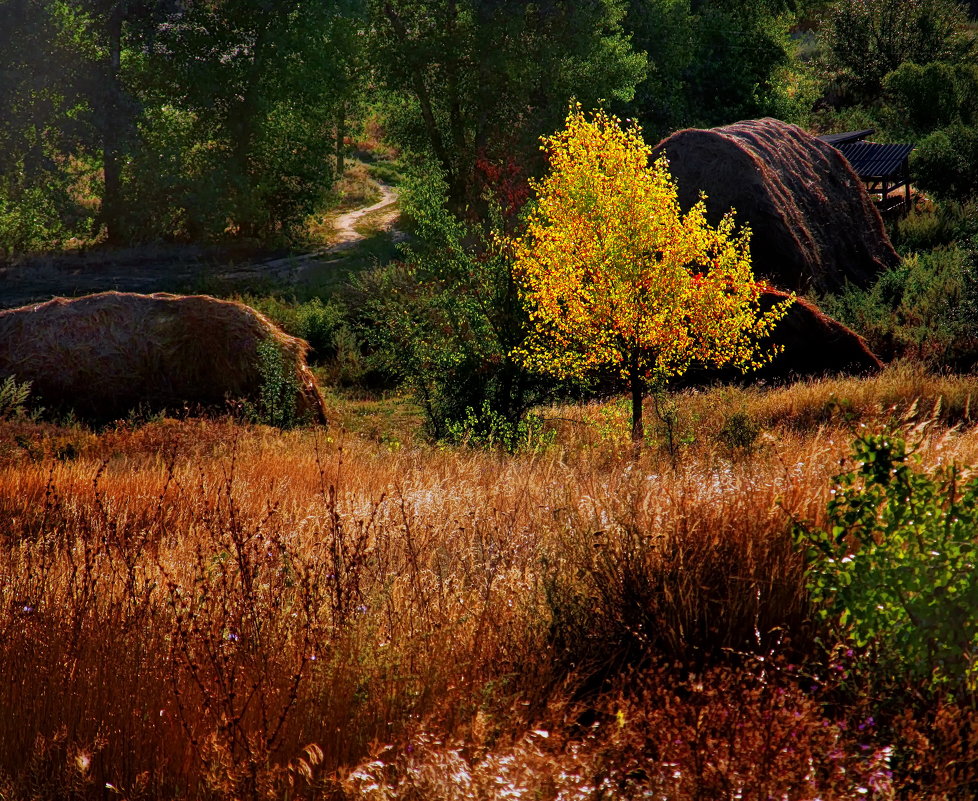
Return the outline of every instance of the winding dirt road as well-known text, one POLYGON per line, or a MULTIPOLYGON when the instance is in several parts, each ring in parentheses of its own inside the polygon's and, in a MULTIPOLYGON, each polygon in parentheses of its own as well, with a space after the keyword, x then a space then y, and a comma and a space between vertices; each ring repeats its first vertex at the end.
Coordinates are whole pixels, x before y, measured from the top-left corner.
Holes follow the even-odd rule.
POLYGON ((381 192, 382 196, 381 200, 371 206, 353 210, 340 215, 335 219, 334 226, 336 237, 336 241, 320 253, 326 254, 340 250, 349 245, 364 239, 364 235, 356 231, 356 226, 364 217, 386 209, 392 209, 389 213, 382 216, 378 219, 379 227, 383 230, 391 230, 398 216, 396 210, 391 208, 398 201, 398 194, 389 185, 378 182, 377 185, 381 192))

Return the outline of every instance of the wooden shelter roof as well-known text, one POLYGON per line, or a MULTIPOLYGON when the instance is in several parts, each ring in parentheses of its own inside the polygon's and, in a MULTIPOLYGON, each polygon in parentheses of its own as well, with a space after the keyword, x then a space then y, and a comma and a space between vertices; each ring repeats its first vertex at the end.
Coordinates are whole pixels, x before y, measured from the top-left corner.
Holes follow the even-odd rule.
POLYGON ((837 147, 841 144, 862 140, 876 132, 873 128, 863 130, 844 132, 832 134, 821 135, 816 138, 826 143, 837 147))
POLYGON ((913 144, 884 144, 860 141, 851 141, 835 145, 850 163, 857 174, 864 180, 880 180, 892 177, 899 173, 906 159, 914 148, 913 144))

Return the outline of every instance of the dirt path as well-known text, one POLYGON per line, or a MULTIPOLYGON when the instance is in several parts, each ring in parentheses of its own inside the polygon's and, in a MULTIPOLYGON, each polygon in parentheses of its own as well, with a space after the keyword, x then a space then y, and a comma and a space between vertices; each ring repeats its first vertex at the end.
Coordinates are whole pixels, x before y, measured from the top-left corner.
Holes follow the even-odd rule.
POLYGON ((373 222, 375 229, 392 233, 395 241, 403 240, 404 234, 394 228, 400 216, 396 204, 399 196, 392 186, 377 182, 382 195, 381 200, 369 206, 352 210, 339 215, 334 222, 334 241, 326 247, 305 253, 272 259, 253 264, 238 265, 232 270, 221 274, 221 278, 227 280, 240 280, 263 277, 283 283, 297 283, 309 268, 327 262, 331 256, 354 247, 367 237, 357 230, 357 226, 369 215, 375 215, 373 222))
POLYGON ((74 296, 110 290, 149 293, 160 291, 189 292, 213 282, 228 284, 270 281, 277 284, 297 284, 309 270, 326 268, 342 256, 342 252, 355 247, 366 238, 356 228, 369 221, 372 229, 391 233, 396 241, 405 238, 395 227, 399 217, 397 206, 398 194, 392 187, 378 182, 382 197, 377 203, 340 214, 335 221, 335 239, 330 245, 316 250, 257 260, 237 262, 228 254, 185 245, 138 247, 115 251, 98 250, 82 254, 61 254, 30 259, 14 264, 0 266, 0 308, 10 308, 45 301, 55 296, 74 296))
MULTIPOLYGON (((326 254, 341 249, 345 245, 351 244, 363 239, 364 235, 355 230, 357 225, 365 216, 391 208, 397 201, 399 196, 395 190, 388 185, 378 182, 377 185, 381 192, 382 196, 381 200, 371 206, 350 211, 340 215, 334 222, 336 241, 322 253, 326 254)), ((396 210, 392 209, 389 213, 379 218, 379 227, 385 230, 391 230, 397 218, 396 210)))

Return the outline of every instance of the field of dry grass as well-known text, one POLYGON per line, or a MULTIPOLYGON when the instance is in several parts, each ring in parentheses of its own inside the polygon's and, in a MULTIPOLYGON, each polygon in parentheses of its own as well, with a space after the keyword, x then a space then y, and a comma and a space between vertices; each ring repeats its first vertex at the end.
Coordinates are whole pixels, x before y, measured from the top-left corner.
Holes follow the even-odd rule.
POLYGON ((771 390, 718 390, 672 396, 673 443, 662 429, 638 462, 624 448, 625 414, 613 403, 547 410, 554 438, 521 455, 413 444, 399 434, 367 438, 345 430, 281 432, 221 421, 161 420, 97 432, 18 420, 0 423, 0 796, 4 798, 326 798, 331 799, 890 798, 899 786, 916 798, 946 797, 975 771, 974 713, 953 703, 928 709, 929 722, 891 710, 882 723, 874 688, 857 687, 844 664, 816 644, 803 590, 803 565, 790 537, 791 520, 818 521, 855 431, 888 423, 903 425, 927 462, 978 463, 978 436, 969 424, 978 379, 934 378, 898 367, 875 379, 816 383, 771 390))

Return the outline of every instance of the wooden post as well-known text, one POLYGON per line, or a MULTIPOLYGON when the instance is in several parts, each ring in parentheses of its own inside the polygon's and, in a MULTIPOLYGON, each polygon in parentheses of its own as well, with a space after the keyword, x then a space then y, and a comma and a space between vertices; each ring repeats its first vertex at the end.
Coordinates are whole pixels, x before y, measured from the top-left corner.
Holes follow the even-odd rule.
POLYGON ((905 185, 905 210, 907 214, 911 209, 911 194, 910 181, 909 158, 905 158, 902 166, 905 185))

